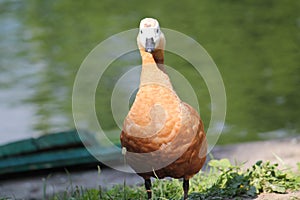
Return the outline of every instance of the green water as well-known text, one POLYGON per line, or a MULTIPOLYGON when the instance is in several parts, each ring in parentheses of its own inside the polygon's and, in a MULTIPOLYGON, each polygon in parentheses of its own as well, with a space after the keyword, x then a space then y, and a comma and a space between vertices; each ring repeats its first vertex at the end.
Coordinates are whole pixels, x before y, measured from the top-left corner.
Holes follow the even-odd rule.
MULTIPOLYGON (((140 19, 150 16, 158 19, 162 27, 177 30, 195 39, 206 49, 217 65, 224 81, 227 98, 227 108, 226 125, 218 143, 223 144, 282 137, 299 133, 300 119, 300 0, 243 0, 239 1, 229 0, 218 0, 212 1, 194 0, 181 3, 169 0, 159 1, 108 1, 33 0, 21 1, 0 0, 0 7, 0 105, 1 119, 0 140, 8 134, 21 134, 27 136, 74 128, 72 113, 72 89, 76 73, 85 57, 95 46, 108 37, 119 32, 138 27, 140 19)), ((105 73, 106 79, 101 80, 96 97, 98 118, 102 127, 108 130, 118 129, 111 114, 110 97, 115 83, 125 70, 140 63, 138 52, 133 52, 115 61, 105 73)), ((168 52, 165 59, 170 66, 182 73, 191 83, 198 96, 201 115, 205 124, 210 122, 210 99, 206 86, 201 77, 197 77, 189 63, 168 52)))

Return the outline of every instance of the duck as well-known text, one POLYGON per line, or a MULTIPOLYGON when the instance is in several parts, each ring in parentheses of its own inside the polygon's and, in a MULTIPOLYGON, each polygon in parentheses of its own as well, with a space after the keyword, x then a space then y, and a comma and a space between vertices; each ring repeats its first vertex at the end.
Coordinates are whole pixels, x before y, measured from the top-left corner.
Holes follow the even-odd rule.
POLYGON ((164 35, 157 20, 153 18, 145 18, 140 21, 137 43, 142 62, 142 67, 139 87, 134 101, 124 121, 120 137, 121 144, 124 154, 126 162, 136 173, 144 179, 144 183, 148 199, 152 199, 152 192, 151 177, 161 179, 168 177, 182 179, 183 195, 184 199, 188 199, 189 181, 194 175, 198 173, 205 163, 207 151, 207 141, 203 123, 197 111, 191 106, 180 99, 173 87, 164 65, 164 56, 166 40, 164 35))

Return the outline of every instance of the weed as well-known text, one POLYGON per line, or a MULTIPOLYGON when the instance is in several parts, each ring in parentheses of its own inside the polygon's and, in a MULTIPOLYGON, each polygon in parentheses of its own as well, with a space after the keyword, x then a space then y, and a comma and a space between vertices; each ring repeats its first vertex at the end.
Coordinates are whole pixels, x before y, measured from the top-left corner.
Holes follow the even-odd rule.
MULTIPOLYGON (((262 192, 267 193, 275 192, 278 193, 285 193, 289 191, 300 190, 300 173, 295 173, 288 169, 282 170, 278 170, 278 164, 272 164, 269 162, 265 162, 259 161, 250 168, 245 171, 242 170, 242 166, 231 164, 228 159, 222 159, 220 160, 211 160, 208 164, 208 168, 205 172, 201 171, 190 180, 190 192, 189 199, 233 199, 251 198, 262 192)), ((72 199, 81 200, 96 200, 100 199, 107 200, 126 200, 132 199, 137 200, 142 199, 146 199, 146 193, 143 186, 127 186, 125 179, 123 185, 117 185, 110 189, 104 190, 100 187, 97 189, 85 189, 77 187, 70 192, 66 191, 62 196, 56 195, 51 199, 56 200, 68 200, 72 199)), ((181 199, 183 194, 182 189, 182 181, 175 179, 168 180, 170 179, 156 180, 153 183, 153 199, 181 199)))
POLYGON ((246 173, 250 178, 251 184, 256 188, 256 192, 258 193, 263 192, 268 192, 285 193, 289 190, 296 190, 300 188, 300 176, 296 174, 289 170, 279 170, 278 168, 278 164, 270 164, 270 162, 267 162, 263 163, 262 161, 258 161, 255 165, 252 166, 252 168, 248 169, 246 173))

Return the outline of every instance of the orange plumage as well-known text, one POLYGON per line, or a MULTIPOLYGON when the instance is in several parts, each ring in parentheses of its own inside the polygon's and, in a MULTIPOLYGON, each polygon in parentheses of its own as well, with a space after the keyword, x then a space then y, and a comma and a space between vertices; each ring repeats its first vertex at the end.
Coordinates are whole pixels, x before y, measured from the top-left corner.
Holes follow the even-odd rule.
POLYGON ((126 158, 129 165, 141 176, 145 179, 145 184, 148 194, 148 198, 151 198, 151 186, 150 177, 165 178, 163 177, 183 178, 184 198, 187 199, 188 180, 201 169, 204 164, 206 158, 207 144, 203 124, 197 112, 189 105, 181 101, 173 88, 169 78, 165 72, 163 63, 164 59, 164 51, 165 39, 163 33, 160 32, 158 23, 155 19, 147 18, 141 21, 140 28, 140 33, 137 40, 142 60, 142 69, 140 85, 136 98, 124 122, 123 129, 120 137, 122 146, 127 149, 126 158), (152 40, 151 38, 152 31, 160 35, 153 34, 152 40), (145 38, 143 34, 148 34, 145 38))

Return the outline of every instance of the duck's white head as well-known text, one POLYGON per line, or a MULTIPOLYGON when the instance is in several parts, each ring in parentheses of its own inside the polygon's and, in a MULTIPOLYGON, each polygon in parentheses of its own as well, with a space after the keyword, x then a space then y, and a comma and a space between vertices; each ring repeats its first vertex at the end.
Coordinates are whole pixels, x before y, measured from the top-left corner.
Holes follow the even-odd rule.
POLYGON ((138 40, 138 44, 145 49, 146 52, 152 53, 155 49, 159 48, 162 49, 164 44, 164 38, 163 34, 160 29, 159 24, 157 20, 152 18, 145 18, 141 20, 139 28, 139 32, 137 40, 138 40))

